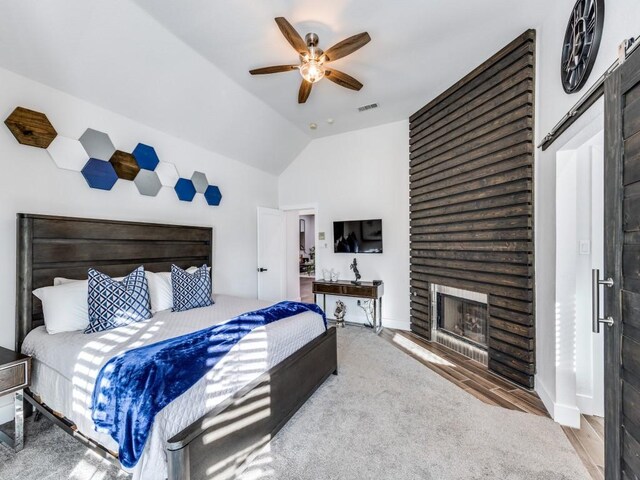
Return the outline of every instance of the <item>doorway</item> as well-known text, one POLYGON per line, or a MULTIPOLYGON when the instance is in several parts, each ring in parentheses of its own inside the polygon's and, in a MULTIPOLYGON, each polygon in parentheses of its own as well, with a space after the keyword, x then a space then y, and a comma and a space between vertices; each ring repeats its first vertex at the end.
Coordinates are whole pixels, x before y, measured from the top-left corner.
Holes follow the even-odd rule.
POLYGON ((604 101, 600 100, 567 133, 567 138, 556 154, 556 320, 555 324, 556 392, 554 419, 563 425, 563 429, 593 478, 603 478, 604 462, 604 335, 592 332, 592 269, 602 270, 604 265, 604 101))
POLYGON ((313 303, 312 283, 315 278, 315 248, 315 210, 301 210, 298 215, 299 235, 299 274, 300 296, 302 302, 309 303, 313 303))

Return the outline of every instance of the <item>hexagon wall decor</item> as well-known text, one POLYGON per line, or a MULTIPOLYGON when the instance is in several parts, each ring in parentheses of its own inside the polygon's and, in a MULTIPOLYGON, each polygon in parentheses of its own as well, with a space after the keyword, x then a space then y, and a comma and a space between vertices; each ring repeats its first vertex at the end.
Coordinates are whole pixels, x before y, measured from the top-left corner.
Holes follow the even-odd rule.
POLYGON ((84 167, 81 172, 89 186, 92 188, 104 190, 111 190, 111 189, 118 179, 118 177, 111 163, 100 159, 90 158, 84 167))
POLYGON ((159 159, 153 147, 140 143, 135 147, 132 153, 141 169, 151 170, 155 170, 159 162, 159 159))
POLYGON ((4 122, 19 143, 24 145, 41 148, 48 148, 57 135, 57 133, 45 114, 21 107, 17 107, 4 122))
POLYGON ((58 135, 51 143, 47 149, 47 152, 58 168, 80 172, 87 162, 89 158, 86 152, 79 141, 74 139, 58 135))
POLYGON ((185 201, 190 202, 192 201, 196 193, 195 187, 190 179, 180 178, 177 182, 174 188, 178 197, 181 201, 185 201))
POLYGON ((222 195, 218 187, 213 185, 209 185, 205 191, 204 195, 208 205, 213 206, 219 206, 222 198, 222 195))
POLYGON ((205 174, 196 170, 192 175, 191 180, 193 183, 197 193, 204 193, 208 186, 208 180, 205 174))
POLYGON ((164 186, 173 188, 180 201, 192 202, 197 193, 202 193, 208 205, 217 206, 221 203, 222 195, 218 187, 209 183, 205 172, 195 171, 190 178, 181 178, 174 164, 160 161, 154 147, 139 142, 132 153, 116 149, 108 134, 88 127, 78 140, 58 135, 45 114, 17 106, 4 122, 20 144, 46 149, 48 154, 58 168, 80 172, 91 189, 111 190, 119 179, 133 181, 141 195, 156 197, 164 186))
POLYGON ((133 181, 141 170, 135 158, 132 154, 118 150, 111 156, 109 161, 113 166, 118 178, 126 180, 133 181))
POLYGON ((100 160, 109 161, 116 150, 111 140, 107 134, 103 132, 89 128, 82 135, 79 140, 85 149, 89 157, 100 160))
POLYGON ((163 186, 174 187, 180 177, 176 168, 174 164, 166 162, 160 161, 157 166, 155 170, 163 186))
POLYGON ((162 187, 161 183, 156 172, 142 169, 137 175, 134 182, 140 194, 147 196, 155 197, 158 193, 162 187))

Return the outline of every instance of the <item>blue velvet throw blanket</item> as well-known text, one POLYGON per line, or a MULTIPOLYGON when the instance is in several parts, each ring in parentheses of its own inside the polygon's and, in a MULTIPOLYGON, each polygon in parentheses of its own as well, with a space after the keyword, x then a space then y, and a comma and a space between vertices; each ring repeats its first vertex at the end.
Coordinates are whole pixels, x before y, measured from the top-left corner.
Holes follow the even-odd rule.
POLYGON ((327 325, 325 313, 318 305, 284 301, 266 308, 242 314, 224 323, 191 333, 127 351, 109 360, 98 374, 92 398, 92 417, 98 430, 109 434, 119 445, 119 460, 124 467, 133 468, 141 457, 155 417, 162 409, 196 383, 210 370, 245 336, 256 328, 308 311, 322 315, 325 329, 327 325))

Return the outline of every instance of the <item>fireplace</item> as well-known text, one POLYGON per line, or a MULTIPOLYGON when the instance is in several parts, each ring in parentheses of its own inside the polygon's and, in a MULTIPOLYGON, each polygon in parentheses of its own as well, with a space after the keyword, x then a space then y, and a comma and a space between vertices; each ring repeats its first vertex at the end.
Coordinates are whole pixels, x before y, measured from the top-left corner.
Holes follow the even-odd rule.
POLYGON ((485 294, 432 284, 433 313, 432 332, 432 339, 466 356, 486 365, 488 361, 487 355, 488 329, 487 298, 485 294))

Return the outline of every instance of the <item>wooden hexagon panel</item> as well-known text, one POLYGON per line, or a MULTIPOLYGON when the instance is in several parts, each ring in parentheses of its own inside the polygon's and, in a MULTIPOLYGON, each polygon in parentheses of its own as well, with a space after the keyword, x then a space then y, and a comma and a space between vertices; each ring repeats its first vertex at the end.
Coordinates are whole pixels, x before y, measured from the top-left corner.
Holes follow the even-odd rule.
POLYGON ((132 154, 124 152, 120 150, 116 150, 109 160, 117 174, 118 178, 126 180, 133 181, 141 170, 135 158, 132 154))
POLYGON ((45 114, 21 107, 17 107, 4 122, 20 144, 41 148, 48 148, 57 135, 57 133, 45 114))

